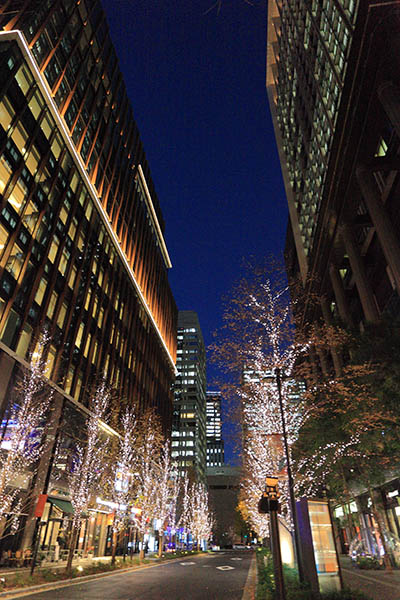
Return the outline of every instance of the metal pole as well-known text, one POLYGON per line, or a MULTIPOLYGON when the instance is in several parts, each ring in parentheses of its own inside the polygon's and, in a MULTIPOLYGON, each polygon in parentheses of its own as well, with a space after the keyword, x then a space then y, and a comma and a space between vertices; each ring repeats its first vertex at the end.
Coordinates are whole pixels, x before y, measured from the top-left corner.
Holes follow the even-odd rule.
POLYGON ((286 425, 283 404, 281 385, 281 374, 279 366, 275 370, 279 401, 280 412, 282 425, 282 433, 284 445, 287 469, 288 482, 291 510, 294 530, 295 548, 300 583, 304 581, 304 576, 301 561, 301 548, 299 536, 297 515, 295 498, 294 493, 294 483, 291 468, 289 450, 287 438, 286 425))
POLYGON ((283 574, 281 553, 279 535, 277 512, 278 511, 270 509, 271 542, 272 544, 272 553, 274 569, 275 583, 275 589, 278 600, 286 600, 283 574))

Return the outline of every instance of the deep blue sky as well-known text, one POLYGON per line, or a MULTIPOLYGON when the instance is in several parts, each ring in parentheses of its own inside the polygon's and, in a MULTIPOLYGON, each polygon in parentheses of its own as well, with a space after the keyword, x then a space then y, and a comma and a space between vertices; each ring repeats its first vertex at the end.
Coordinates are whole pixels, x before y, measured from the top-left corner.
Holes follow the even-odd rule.
MULTIPOLYGON (((240 274, 243 258, 259 257, 283 251, 286 228, 287 210, 265 87, 266 39, 266 0, 254 0, 251 6, 244 0, 222 0, 219 12, 213 5, 215 0, 103 0, 112 36, 149 163, 166 224, 166 240, 173 267, 170 272, 170 283, 179 309, 190 309, 198 312, 206 346, 212 341, 212 332, 221 326, 222 296, 227 295, 240 274)), ((218 375, 214 366, 209 364, 208 377, 211 388, 213 378, 218 375)), ((227 459, 232 455, 228 446, 227 459)))

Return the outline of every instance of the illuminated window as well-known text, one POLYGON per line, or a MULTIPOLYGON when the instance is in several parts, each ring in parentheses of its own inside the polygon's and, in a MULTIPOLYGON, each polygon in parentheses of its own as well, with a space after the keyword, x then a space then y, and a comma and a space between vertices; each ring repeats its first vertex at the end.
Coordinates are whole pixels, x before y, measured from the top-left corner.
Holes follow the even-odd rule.
POLYGON ((89 350, 91 339, 91 334, 89 333, 87 337, 87 338, 83 354, 84 354, 85 358, 87 358, 89 350))
POLYGON ((52 118, 47 114, 45 114, 41 122, 41 128, 47 138, 48 140, 55 128, 55 124, 52 118))
POLYGON ((22 249, 16 244, 15 244, 11 252, 6 265, 6 270, 16 279, 17 279, 22 269, 23 264, 24 260, 24 254, 22 249))
POLYGON ((47 311, 47 316, 51 319, 53 317, 58 298, 58 296, 57 292, 53 291, 51 295, 47 311))
POLYGON ((82 341, 83 334, 84 330, 84 325, 82 322, 79 326, 76 337, 75 344, 78 348, 80 348, 82 341))
POLYGON ((67 309, 68 307, 66 303, 63 303, 61 307, 58 315, 57 322, 58 327, 62 328, 64 324, 65 318, 67 313, 67 309))
POLYGON ((7 131, 15 114, 14 110, 7 98, 3 98, 3 99, 0 103, 0 123, 5 130, 7 131))
POLYGON ((53 371, 55 361, 57 352, 56 353, 56 349, 54 346, 50 346, 50 347, 47 358, 46 365, 44 372, 44 375, 49 378, 50 378, 53 371))
POLYGON ((66 377, 64 388, 67 394, 68 393, 69 394, 71 390, 74 374, 74 367, 70 368, 66 377))
POLYGON ((16 211, 16 212, 20 213, 22 208, 24 204, 25 197, 27 196, 29 190, 22 178, 20 177, 15 184, 9 197, 8 200, 13 207, 16 211))
POLYGON ((15 79, 16 79, 19 86, 22 90, 25 96, 26 96, 31 84, 33 80, 31 75, 25 66, 21 66, 17 73, 16 72, 15 79))
POLYGON ((1 224, 0 226, 0 257, 1 257, 8 241, 9 233, 1 224))
POLYGON ((73 264, 68 280, 68 286, 72 289, 73 289, 76 278, 77 272, 77 267, 74 265, 73 264))
POLYGON ((32 175, 36 173, 37 168, 40 161, 40 155, 38 151, 35 146, 32 146, 31 150, 28 155, 26 159, 26 165, 32 175))
POLYGON ((43 107, 43 101, 40 95, 36 93, 32 96, 32 97, 28 104, 29 107, 32 113, 36 120, 40 119, 39 118, 40 113, 43 107))
POLYGON ((12 173, 12 169, 10 165, 4 156, 3 155, 0 159, 0 192, 3 193, 12 173))
POLYGON ((22 358, 25 358, 28 350, 29 345, 32 335, 32 327, 28 324, 26 322, 21 332, 20 336, 16 350, 16 354, 22 358))
POLYGON ((35 302, 36 302, 40 305, 42 304, 48 283, 46 279, 42 278, 39 283, 38 289, 35 296, 35 302))
POLYGON ((48 260, 49 258, 50 262, 54 263, 58 251, 59 245, 59 239, 56 237, 54 237, 53 241, 50 248, 48 255, 48 260))
POLYGON ((27 142, 29 137, 27 132, 21 123, 19 122, 14 129, 13 133, 12 133, 11 137, 22 154, 24 154, 26 149, 27 142))

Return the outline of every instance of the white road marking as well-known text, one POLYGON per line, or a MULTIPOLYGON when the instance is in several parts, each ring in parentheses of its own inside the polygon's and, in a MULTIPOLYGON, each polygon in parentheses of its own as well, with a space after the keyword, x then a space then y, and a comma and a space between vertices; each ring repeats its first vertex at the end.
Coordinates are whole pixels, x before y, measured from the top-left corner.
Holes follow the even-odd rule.
POLYGON ((234 570, 234 567, 230 566, 220 566, 215 568, 218 568, 216 569, 223 570, 234 570))
POLYGON ((192 565, 196 564, 194 563, 196 562, 181 562, 180 564, 183 566, 192 565))
POLYGON ((235 557, 233 558, 231 558, 231 560, 236 561, 241 561, 242 559, 243 558, 235 557))

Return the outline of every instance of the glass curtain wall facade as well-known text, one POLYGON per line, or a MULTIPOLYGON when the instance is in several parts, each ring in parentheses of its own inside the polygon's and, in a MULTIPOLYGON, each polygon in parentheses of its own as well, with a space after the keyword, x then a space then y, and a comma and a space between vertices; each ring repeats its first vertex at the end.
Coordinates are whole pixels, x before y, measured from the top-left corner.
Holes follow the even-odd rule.
POLYGON ((306 271, 307 259, 312 249, 322 198, 322 192, 328 164, 331 141, 336 128, 337 111, 340 103, 346 69, 346 61, 351 44, 358 0, 310 0, 306 2, 270 0, 268 7, 267 89, 278 143, 290 213, 303 273, 306 271))
POLYGON ((193 311, 178 311, 177 360, 176 366, 178 373, 175 384, 172 437, 172 457, 180 473, 186 471, 200 481, 205 482, 206 458, 206 362, 204 342, 197 313, 193 311))
MULTIPOLYGON (((153 406, 161 418, 165 433, 170 434, 175 373, 177 309, 167 279, 171 264, 164 240, 164 221, 101 5, 97 0, 53 0, 16 2, 12 0, 0 4, 0 391, 1 441, 9 429, 10 401, 14 401, 16 384, 44 328, 51 338, 47 349, 48 367, 44 375, 56 393, 45 431, 49 439, 48 451, 43 454, 30 494, 34 499, 45 490, 51 504, 59 494, 68 500, 62 505, 70 510, 65 470, 81 436, 90 393, 101 375, 113 391, 113 415, 117 415, 120 404, 136 405, 139 411, 153 406), (56 466, 51 463, 51 453, 56 438, 59 452, 56 466), (49 471, 61 471, 55 478, 49 471)), ((30 547, 34 530, 34 506, 30 506, 21 546, 30 547)), ((104 424, 106 437, 116 432, 104 424)), ((100 532, 103 540, 105 524, 100 532)))
POLYGON ((176 350, 176 307, 168 284, 167 271, 171 265, 163 237, 164 223, 139 136, 100 3, 93 0, 78 2, 50 0, 46 2, 24 2, 17 11, 14 3, 5 2, 0 9, 0 261, 0 341, 21 359, 25 359, 40 329, 46 324, 52 340, 49 352, 50 364, 47 376, 76 401, 85 403, 85 389, 102 372, 120 395, 143 406, 157 405, 168 429, 172 410, 171 388, 176 350))

